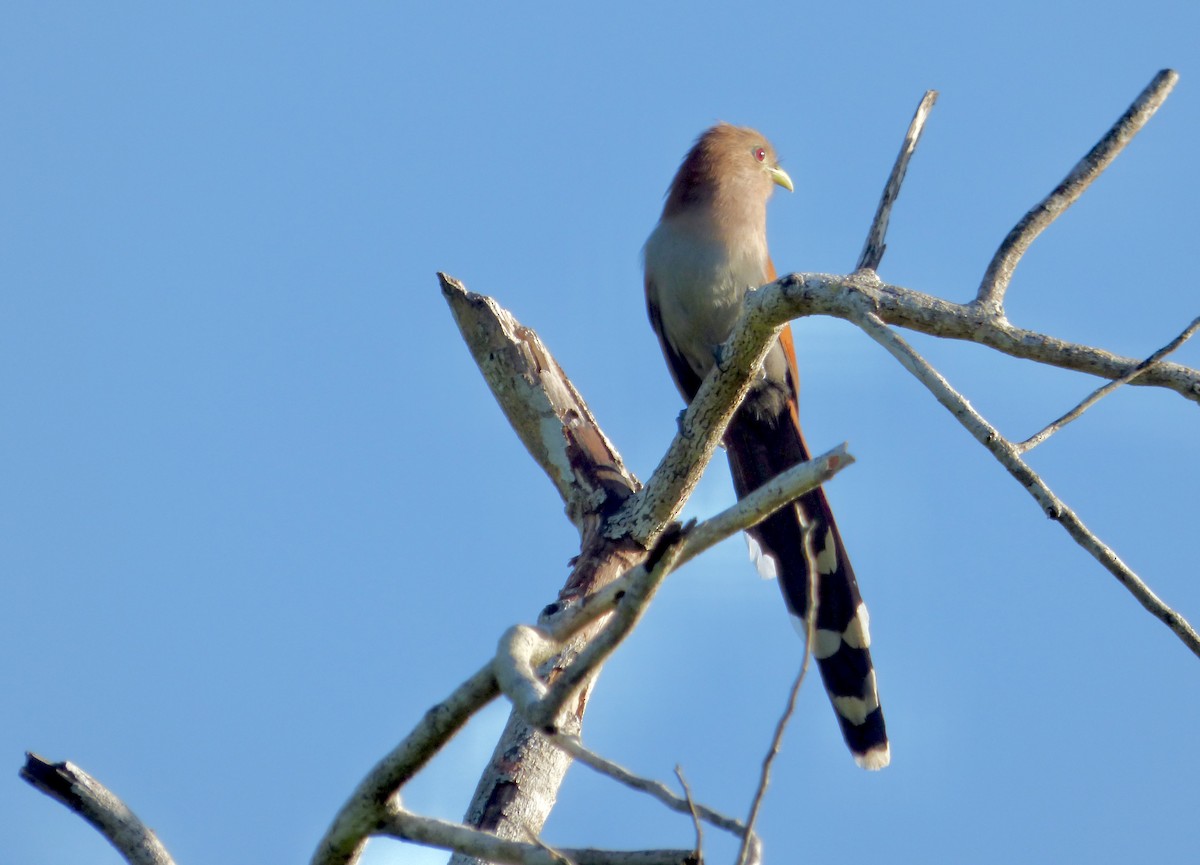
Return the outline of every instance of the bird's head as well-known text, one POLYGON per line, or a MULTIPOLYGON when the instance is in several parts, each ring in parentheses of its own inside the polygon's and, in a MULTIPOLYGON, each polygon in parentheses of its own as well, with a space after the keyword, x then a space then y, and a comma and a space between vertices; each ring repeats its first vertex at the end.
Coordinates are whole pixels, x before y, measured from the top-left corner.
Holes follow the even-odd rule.
POLYGON ((754 129, 719 123, 702 134, 685 157, 670 187, 664 212, 665 216, 696 206, 707 206, 723 209, 764 208, 776 184, 792 192, 794 188, 791 178, 779 165, 774 148, 765 137, 754 129))

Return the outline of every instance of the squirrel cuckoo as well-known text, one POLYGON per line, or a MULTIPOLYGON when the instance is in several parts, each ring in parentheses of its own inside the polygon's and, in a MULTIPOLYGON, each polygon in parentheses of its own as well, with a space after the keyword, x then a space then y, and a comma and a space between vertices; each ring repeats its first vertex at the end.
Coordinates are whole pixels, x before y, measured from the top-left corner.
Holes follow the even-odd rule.
MULTIPOLYGON (((690 403, 732 330, 747 291, 776 280, 776 272, 766 248, 766 204, 776 184, 792 191, 792 179, 778 166, 772 145, 757 131, 721 123, 703 133, 685 157, 670 186, 661 218, 644 247, 645 288, 649 317, 678 388, 690 403)), ((858 765, 877 770, 889 764, 890 752, 869 649, 868 614, 826 498, 820 487, 773 514, 749 532, 751 550, 764 576, 777 577, 790 613, 803 635, 810 589, 809 560, 818 571, 810 577, 818 599, 814 655, 846 741, 858 765)), ((784 326, 757 379, 729 426, 723 439, 737 495, 743 497, 788 468, 810 458, 798 418, 798 376, 790 327, 784 326)))

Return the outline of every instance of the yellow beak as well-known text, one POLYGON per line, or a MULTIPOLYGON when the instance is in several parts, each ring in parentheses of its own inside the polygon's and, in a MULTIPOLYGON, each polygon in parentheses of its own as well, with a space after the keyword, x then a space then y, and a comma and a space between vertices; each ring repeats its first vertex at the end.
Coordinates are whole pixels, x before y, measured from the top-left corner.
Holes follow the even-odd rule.
POLYGON ((794 192, 794 188, 793 183, 789 175, 782 168, 776 167, 769 167, 767 170, 771 177, 774 183, 786 189, 790 192, 794 192))

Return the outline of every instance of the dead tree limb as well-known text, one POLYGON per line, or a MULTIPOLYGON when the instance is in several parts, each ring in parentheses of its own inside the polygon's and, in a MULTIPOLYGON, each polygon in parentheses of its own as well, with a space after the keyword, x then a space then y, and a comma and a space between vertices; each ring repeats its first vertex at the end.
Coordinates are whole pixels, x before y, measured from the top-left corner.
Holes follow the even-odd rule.
POLYGON ((27 752, 25 764, 20 772, 20 777, 37 789, 79 814, 101 833, 131 865, 174 865, 174 861, 154 833, 120 799, 97 780, 77 766, 69 762, 51 763, 38 755, 27 752))

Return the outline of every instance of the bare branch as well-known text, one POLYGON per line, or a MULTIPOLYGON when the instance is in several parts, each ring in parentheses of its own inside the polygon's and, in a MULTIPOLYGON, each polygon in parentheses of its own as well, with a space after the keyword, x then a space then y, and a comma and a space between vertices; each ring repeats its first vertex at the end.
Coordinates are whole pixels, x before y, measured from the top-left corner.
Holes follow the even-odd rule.
POLYGON ((630 537, 647 546, 681 510, 711 459, 733 415, 747 393, 755 375, 785 320, 767 324, 763 318, 742 314, 730 337, 722 347, 720 360, 709 373, 679 421, 679 430, 663 458, 642 490, 628 500, 609 522, 606 537, 630 537))
POLYGON ((699 862, 703 861, 703 829, 701 820, 697 811, 690 787, 687 782, 681 767, 677 764, 675 768, 675 774, 684 792, 692 818, 696 839, 694 849, 694 858, 699 862))
MULTIPOLYGON (((832 479, 841 470, 855 461, 843 444, 783 473, 725 510, 700 523, 687 535, 675 566, 679 567, 727 538, 756 524, 779 508, 832 479)), ((583 603, 556 611, 547 618, 546 627, 553 639, 562 641, 587 624, 610 612, 630 588, 631 583, 638 578, 639 571, 636 567, 585 599, 583 603)))
MULTIPOLYGON (((659 545, 667 550, 661 563, 663 572, 672 569, 738 531, 746 529, 805 492, 827 481, 853 460, 843 445, 785 473, 730 508, 685 534, 681 545, 670 538, 663 538, 659 545)), ((637 602, 637 581, 648 581, 647 568, 657 571, 659 564, 653 556, 576 607, 570 608, 548 630, 533 636, 527 633, 513 634, 506 645, 518 647, 520 675, 528 678, 529 672, 550 650, 544 639, 564 639, 584 624, 620 605, 624 609, 627 600, 635 609, 645 605, 637 602)), ((639 777, 584 748, 577 738, 567 735, 552 735, 552 740, 586 765, 636 789, 649 793, 676 810, 690 810, 687 799, 679 799, 663 785, 639 777)), ((741 825, 700 805, 695 807, 705 820, 741 835, 741 825)), ((590 674, 594 665, 586 654, 592 650, 590 645, 559 677, 576 668, 590 674)), ((531 697, 538 692, 529 682, 523 682, 516 690, 531 697)), ((559 704, 546 695, 540 705, 553 707, 559 704)), ((542 715, 535 715, 532 719, 541 723, 542 715)), ((561 678, 550 689, 560 686, 561 678)), ((749 849, 759 849, 755 842, 749 849)))
POLYGON ((131 865, 174 865, 174 861, 154 833, 116 796, 97 780, 70 762, 51 763, 38 755, 27 751, 25 764, 20 772, 20 777, 45 794, 57 800, 80 815, 102 834, 131 865))
MULTIPOLYGON (((749 296, 746 314, 723 351, 722 360, 683 419, 681 435, 643 492, 627 500, 618 517, 610 522, 605 535, 620 538, 622 525, 648 539, 662 529, 657 521, 678 508, 704 461, 711 456, 730 413, 721 407, 724 400, 736 402, 747 387, 762 352, 782 324, 796 315, 826 313, 858 322, 865 308, 939 336, 953 333, 987 343, 1008 343, 1012 354, 1120 377, 1137 364, 1085 346, 1076 346, 1011 328, 1006 322, 988 321, 971 308, 883 284, 869 272, 842 278, 816 274, 790 276, 749 296)), ((546 627, 555 640, 612 610, 627 585, 618 584, 592 593, 584 604, 560 606, 546 618, 546 627)), ((1195 399, 1200 398, 1200 374, 1179 365, 1159 363, 1139 374, 1135 382, 1164 384, 1195 399)), ((1127 569, 1107 548, 1092 551, 1125 579, 1127 569)), ((1058 506, 1059 518, 1069 521, 1071 516, 1058 506)), ((691 553, 685 546, 679 560, 691 553)), ((1154 601, 1143 600, 1152 610, 1154 601)))
MULTIPOLYGON (((539 677, 536 668, 550 658, 563 647, 543 630, 525 625, 517 625, 508 629, 501 637, 493 665, 498 685, 503 693, 533 726, 542 726, 530 717, 533 708, 539 705, 546 692, 546 687, 539 677)), ((561 704, 548 717, 553 718, 561 704)))
POLYGON ((795 466, 777 476, 728 508, 700 523, 687 535, 676 566, 680 566, 720 542, 759 523, 780 508, 794 501, 802 495, 826 483, 842 470, 856 461, 848 451, 845 442, 827 452, 795 466))
POLYGON ((526 706, 526 721, 538 728, 550 728, 566 700, 585 682, 598 673, 600 667, 637 624, 665 576, 673 570, 682 545, 690 528, 672 524, 659 538, 654 548, 643 563, 634 569, 635 574, 608 623, 580 652, 572 662, 562 670, 538 703, 526 706))
POLYGON ((1041 202, 1028 212, 1006 237, 988 267, 978 291, 975 303, 988 315, 1002 315, 1004 296, 1018 262, 1038 235, 1079 198, 1086 189, 1108 166, 1149 120, 1169 95, 1179 76, 1174 70, 1166 69, 1159 72, 1106 134, 1076 165, 1062 182, 1041 202))
POLYGON ((739 852, 738 865, 750 865, 752 857, 761 855, 754 845, 756 820, 769 784, 772 765, 781 748, 783 735, 794 713, 797 700, 809 666, 815 638, 818 603, 818 594, 816 582, 820 579, 818 566, 811 559, 810 545, 806 542, 805 546, 810 558, 808 569, 808 590, 807 595, 810 600, 805 616, 805 650, 801 665, 790 689, 785 708, 777 723, 769 749, 763 760, 758 784, 747 819, 747 832, 739 852))
POLYGON ((927 387, 937 399, 1031 494, 1050 518, 1060 523, 1076 542, 1095 558, 1152 614, 1169 626, 1191 651, 1200 657, 1200 637, 1185 618, 1169 607, 1108 547, 1100 541, 1021 458, 1018 450, 993 427, 934 369, 897 334, 872 313, 864 311, 856 322, 927 387))
MULTIPOLYGON (((829 313, 862 323, 865 315, 890 320, 894 318, 915 329, 979 341, 1015 355, 1095 373, 1113 379, 1126 375, 1135 363, 1104 352, 1013 329, 998 314, 1004 288, 997 290, 995 310, 980 302, 961 306, 882 284, 869 269, 844 280, 816 275, 781 280, 772 290, 751 293, 746 310, 722 352, 720 360, 681 420, 681 431, 646 487, 630 496, 638 487, 615 458, 609 460, 617 480, 614 490, 609 479, 584 472, 585 482, 578 484, 570 458, 564 460, 548 430, 558 424, 568 429, 573 419, 562 411, 533 410, 530 440, 549 455, 538 458, 559 487, 586 540, 592 527, 600 532, 592 538, 649 547, 679 511, 705 467, 780 327, 795 314, 829 313), (813 288, 837 311, 796 303, 798 296, 813 288), (615 518, 604 520, 612 502, 622 503, 615 518), (790 315, 779 313, 790 306, 790 315)), ((568 584, 567 601, 543 619, 549 631, 589 618, 588 630, 597 626, 593 618, 613 610, 620 592, 604 590, 605 581, 568 584), (574 621, 571 601, 598 593, 595 603, 574 621)), ((1178 365, 1159 363, 1137 376, 1136 383, 1169 386, 1200 402, 1200 374, 1178 365)), ((534 357, 535 372, 551 369, 553 380, 563 376, 538 342, 520 352, 534 357)), ((496 800, 505 811, 508 792, 481 783, 471 810, 496 800)), ((526 396, 518 398, 514 407, 507 405, 504 392, 514 378, 505 372, 507 384, 493 389, 518 427, 526 396)), ((512 765, 522 763, 502 741, 493 760, 512 765)), ((1129 570, 1107 549, 1095 552, 1121 573, 1129 570)), ((597 428, 589 443, 599 442, 601 456, 613 451, 597 428)), ((518 723, 515 729, 525 742, 536 742, 535 734, 518 723)), ((587 462, 596 462, 593 446, 576 448, 587 462)), ((495 355, 490 347, 476 353, 482 363, 495 355)), ((1061 508, 1051 510, 1059 519, 1068 520, 1074 515, 1061 508)), ((534 681, 527 670, 521 671, 526 683, 516 682, 518 689, 534 681)), ((570 673, 560 688, 564 695, 574 683, 570 673)), ((541 689, 534 686, 524 702, 535 701, 541 689)), ((878 228, 882 232, 888 205, 883 203, 878 228)), ((527 337, 510 327, 504 339, 527 337)), ((556 667, 560 678, 572 650, 556 667)), ((470 818, 481 827, 494 818, 470 818)), ((586 697, 586 688, 580 690, 578 714, 586 697)), ((590 663, 578 665, 576 672, 592 670, 590 663)), ((501 780, 511 791, 522 785, 501 780)), ((450 297, 447 277, 442 282, 450 297)), ((1071 201, 1078 191, 1066 194, 1071 201)), ((496 318, 497 308, 487 312, 496 318)))
MULTIPOLYGON (((933 336, 972 341, 1018 358, 1115 380, 1137 367, 1142 359, 1122 357, 1094 347, 1068 342, 1042 333, 1017 328, 1002 319, 984 315, 973 306, 953 303, 924 293, 882 282, 868 271, 845 276, 811 273, 786 275, 773 284, 781 292, 760 290, 749 298, 749 305, 764 306, 769 324, 807 315, 829 315, 852 322, 864 304, 885 322, 933 336)), ((1200 403, 1200 371, 1164 360, 1143 371, 1130 384, 1168 388, 1194 402, 1200 403)))
POLYGON ((585 532, 584 519, 603 511, 611 511, 639 487, 638 481, 627 469, 572 383, 538 337, 492 299, 466 290, 462 283, 445 274, 438 274, 442 290, 465 340, 499 404, 529 452, 554 483, 567 506, 568 517, 585 532))
POLYGON ((459 687, 443 702, 432 707, 413 730, 371 770, 339 811, 314 853, 311 865, 349 865, 357 860, 368 837, 374 830, 377 823, 387 812, 388 802, 410 777, 419 771, 472 715, 499 694, 491 661, 459 687))
MULTIPOLYGON (((523 714, 515 708, 472 797, 465 822, 509 840, 520 840, 528 828, 539 832, 570 763, 570 757, 524 720, 523 714)), ((551 633, 555 617, 580 604, 646 557, 645 549, 627 539, 607 540, 598 535, 604 523, 602 513, 585 517, 585 530, 581 553, 557 603, 550 605, 538 619, 541 627, 551 633)), ((558 655, 539 668, 539 675, 552 681, 588 643, 600 628, 599 621, 590 621, 563 640, 558 655)), ((575 691, 576 695, 553 721, 554 728, 570 733, 579 731, 593 680, 588 680, 575 691)), ((475 860, 458 853, 450 860, 457 864, 475 860)))
POLYGON ((1025 453, 1043 442, 1056 432, 1079 417, 1094 404, 1123 385, 1128 383, 1166 356, 1178 349, 1200 329, 1200 317, 1196 317, 1175 339, 1155 352, 1123 376, 1098 388, 1071 410, 1026 440, 1014 446, 1019 453, 1025 453))
POLYGON ((396 809, 380 822, 379 833, 385 836, 429 846, 458 851, 489 862, 517 865, 562 865, 560 855, 576 865, 696 865, 690 850, 674 850, 611 851, 586 848, 553 850, 539 843, 528 843, 501 839, 490 833, 484 832, 459 824, 420 816, 396 809))
MULTIPOLYGON (((640 485, 629 473, 566 375, 533 333, 490 299, 470 293, 449 277, 440 273, 443 292, 476 359, 511 424, 564 498, 569 516, 581 531, 581 552, 557 602, 546 610, 566 610, 597 591, 645 557, 645 545, 628 537, 611 539, 600 536, 607 518, 640 485)), ((529 826, 538 831, 570 762, 569 758, 516 715, 512 716, 469 805, 467 822, 479 828, 493 830, 501 837, 516 841, 529 826)), ((589 691, 590 683, 578 689, 578 697, 555 723, 564 730, 579 727, 589 691)), ((548 663, 560 668, 591 639, 592 623, 579 630, 563 648, 563 658, 548 663)), ((451 861, 462 864, 468 857, 456 855, 451 861)))
POLYGON ((531 842, 551 856, 558 865, 576 865, 563 851, 556 849, 541 839, 539 835, 531 830, 527 830, 527 836, 531 842))
POLYGON ((885 239, 892 208, 899 194, 909 163, 919 141, 929 114, 938 97, 937 90, 927 90, 917 108, 887 182, 855 270, 867 269, 876 271, 886 250, 885 239))
MULTIPOLYGON (((512 692, 502 683, 502 688, 526 713, 526 720, 537 728, 547 725, 579 682, 595 671, 622 639, 629 633, 665 575, 725 539, 758 523, 775 511, 833 478, 839 471, 855 461, 843 445, 784 472, 722 512, 685 532, 677 541, 664 535, 655 544, 659 554, 652 553, 646 560, 580 604, 565 610, 544 633, 546 639, 562 642, 583 625, 616 608, 620 612, 543 694, 538 683, 515 681, 512 692)), ((541 637, 510 631, 508 651, 519 651, 523 655, 511 670, 516 679, 529 675, 529 670, 548 657, 546 644, 533 645, 541 637)))
POLYGON ((557 734, 552 737, 556 745, 566 751, 579 762, 608 777, 632 789, 648 794, 672 810, 685 814, 695 814, 711 825, 743 838, 747 828, 738 820, 721 814, 699 803, 692 802, 687 798, 678 796, 662 783, 641 777, 586 748, 576 735, 557 734))
MULTIPOLYGON (((1010 355, 1112 379, 1121 378, 1140 361, 1012 326, 999 317, 985 315, 975 306, 951 303, 926 294, 883 283, 869 270, 846 277, 823 274, 793 274, 776 281, 779 291, 758 290, 747 295, 746 308, 764 307, 765 316, 742 315, 721 352, 722 362, 711 371, 680 421, 680 431, 643 490, 628 499, 606 528, 606 537, 630 537, 645 545, 651 543, 659 530, 679 512, 712 456, 736 405, 740 403, 776 332, 790 319, 804 315, 825 314, 853 321, 865 301, 883 321, 937 336, 975 341, 1010 355)), ((1200 403, 1200 371, 1162 361, 1137 376, 1134 385, 1167 387, 1200 403)))

